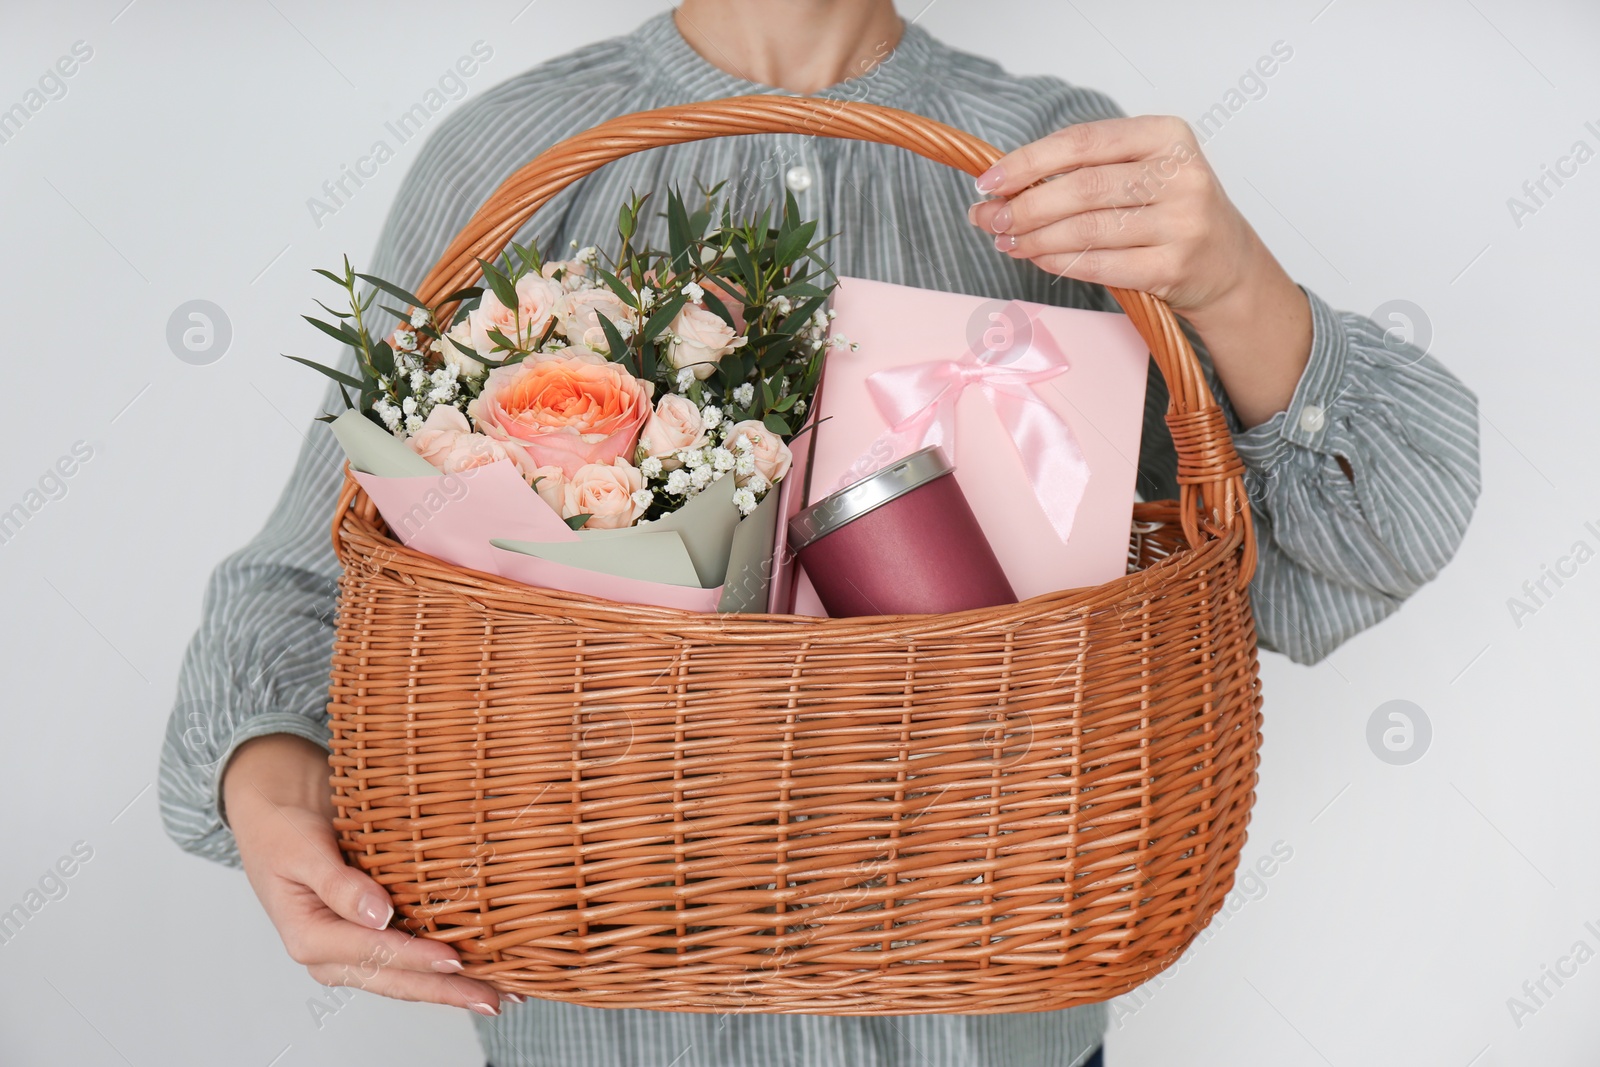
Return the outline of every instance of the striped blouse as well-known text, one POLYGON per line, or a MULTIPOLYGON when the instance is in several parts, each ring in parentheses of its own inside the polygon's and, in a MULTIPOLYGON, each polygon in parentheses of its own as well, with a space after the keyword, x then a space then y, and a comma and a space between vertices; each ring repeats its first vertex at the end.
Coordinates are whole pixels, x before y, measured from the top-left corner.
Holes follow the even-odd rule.
MULTIPOLYGON (((1476 397, 1431 356, 1396 344, 1371 319, 1335 310, 1309 292, 1314 333, 1311 357, 1286 411, 1243 431, 1212 376, 1244 460, 1260 538, 1260 565, 1252 586, 1262 646, 1308 664, 1388 615, 1445 565, 1461 540, 1479 491, 1476 397)), ((548 251, 605 241, 626 195, 730 179, 728 193, 753 211, 791 189, 820 232, 840 234, 827 248, 838 273, 934 289, 1116 311, 1103 288, 1058 278, 1002 254, 964 216, 974 192, 969 177, 894 147, 797 135, 751 135, 652 149, 609 166, 557 195, 517 237, 548 251)), ((327 530, 341 481, 341 453, 323 423, 311 423, 293 475, 261 533, 219 565, 208 583, 201 625, 188 646, 162 760, 159 790, 165 826, 183 849, 237 866, 238 850, 218 807, 220 773, 237 745, 261 734, 290 733, 324 744, 337 567, 327 530)), ((862 1018, 690 1014, 592 1008, 533 1000, 477 1025, 495 1067, 613 1065, 811 1065, 923 1067, 988 1064, 1077 1067, 1102 1041, 1106 1017, 1103 1005, 1036 1014, 862 1018)), ((454 112, 431 136, 403 182, 368 270, 403 284, 417 282, 499 181, 550 144, 620 113, 726 96, 776 91, 716 69, 684 42, 668 12, 651 18, 633 32, 589 45, 509 79, 454 112)), ((901 107, 970 131, 1006 151, 1071 123, 1120 116, 1110 98, 1051 77, 1009 75, 992 61, 954 49, 911 24, 894 50, 874 70, 816 94, 901 107)), ((1168 391, 1151 366, 1138 487, 1146 500, 1175 497, 1175 456, 1162 419, 1168 391)), ((644 236, 664 244, 660 220, 649 221, 644 236)))

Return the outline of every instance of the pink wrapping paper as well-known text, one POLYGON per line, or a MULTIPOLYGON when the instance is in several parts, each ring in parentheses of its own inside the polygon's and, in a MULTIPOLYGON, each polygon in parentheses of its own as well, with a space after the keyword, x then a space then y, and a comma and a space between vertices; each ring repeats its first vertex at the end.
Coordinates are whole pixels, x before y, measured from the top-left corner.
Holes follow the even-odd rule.
MULTIPOLYGON (((1017 302, 1006 312, 1007 302, 844 277, 835 295, 833 331, 859 344, 857 352, 836 351, 829 356, 808 499, 818 500, 861 464, 890 428, 871 395, 866 378, 876 371, 919 363, 958 360, 984 350, 990 330, 1017 326, 1020 308, 1033 330, 1044 330, 1065 359, 1068 370, 1028 386, 1067 426, 1089 470, 1065 543, 1031 488, 1026 464, 985 390, 974 383, 954 403, 954 449, 944 442, 956 465, 956 477, 1019 598, 1106 582, 1125 573, 1149 357, 1147 347, 1124 315, 1017 302)), ((797 613, 825 615, 802 574, 795 607, 797 613)), ((897 441, 894 455, 875 457, 869 471, 915 450, 915 442, 897 441)), ((1014 327, 1008 343, 1018 345, 1014 327)))
POLYGON ((493 574, 530 585, 596 596, 621 602, 705 612, 716 612, 723 587, 702 589, 620 577, 572 567, 493 546, 491 539, 546 542, 579 540, 579 536, 527 485, 512 462, 503 460, 455 474, 432 477, 381 477, 358 472, 354 475, 403 544, 454 565, 493 574))

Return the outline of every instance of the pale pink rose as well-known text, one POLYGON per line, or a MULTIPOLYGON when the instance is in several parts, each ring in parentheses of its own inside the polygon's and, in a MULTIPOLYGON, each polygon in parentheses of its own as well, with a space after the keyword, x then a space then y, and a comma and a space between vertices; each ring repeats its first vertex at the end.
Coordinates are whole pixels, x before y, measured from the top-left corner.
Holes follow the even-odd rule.
POLYGON ((406 445, 434 466, 447 473, 454 473, 510 457, 502 444, 472 430, 467 418, 457 408, 439 404, 432 410, 420 429, 405 441, 406 445))
POLYGON ((466 417, 456 408, 441 404, 433 409, 418 431, 405 440, 405 444, 420 456, 436 467, 442 467, 443 457, 453 449, 456 437, 462 434, 470 434, 473 430, 466 417))
POLYGON ((729 312, 733 322, 735 333, 743 335, 746 325, 743 313, 743 300, 711 278, 707 277, 698 281, 703 289, 720 300, 729 312))
POLYGON ((527 476, 541 498, 553 509, 564 517, 565 495, 567 480, 566 475, 560 467, 548 465, 535 468, 527 476))
MULTIPOLYGON (((462 351, 451 340, 457 341, 471 350, 476 351, 470 317, 459 322, 449 330, 443 342, 441 355, 446 365, 455 365, 461 377, 475 380, 482 378, 486 370, 485 365, 462 351)), ((502 356, 493 356, 487 352, 478 353, 499 360, 502 356)))
POLYGON ((558 283, 536 275, 526 275, 515 284, 519 303, 515 309, 506 307, 489 288, 481 296, 479 307, 470 312, 467 320, 470 325, 472 345, 479 354, 487 356, 495 352, 496 343, 490 335, 494 330, 520 346, 530 345, 541 336, 549 322, 562 289, 558 283))
POLYGON ((446 473, 454 473, 512 458, 503 444, 480 433, 457 434, 451 449, 439 464, 446 473))
POLYGON ((588 464, 579 468, 566 484, 563 517, 568 518, 580 515, 590 515, 583 529, 616 529, 631 526, 648 508, 633 496, 644 488, 643 474, 624 460, 618 457, 612 464, 588 464))
POLYGON ((572 345, 584 345, 598 352, 610 352, 599 316, 605 315, 625 337, 634 323, 634 313, 611 289, 591 288, 564 293, 555 305, 555 313, 558 323, 558 330, 572 345))
POLYGON ((570 477, 581 466, 632 455, 643 423, 650 415, 653 384, 632 377, 621 366, 595 354, 569 350, 558 353, 542 353, 516 364, 491 370, 478 397, 469 406, 468 412, 477 430, 502 443, 526 476, 542 466, 557 466, 570 477))
POLYGON ((703 380, 715 373, 717 363, 722 356, 745 343, 746 338, 736 335, 735 331, 716 314, 696 304, 686 303, 668 328, 675 339, 668 344, 667 358, 676 369, 692 368, 694 377, 703 380))
POLYGON ((646 456, 662 459, 664 467, 671 469, 679 465, 678 461, 670 459, 671 454, 681 449, 697 449, 708 443, 705 424, 699 408, 689 398, 669 392, 658 401, 655 411, 645 424, 640 436, 639 445, 646 456))
MULTIPOLYGON (((760 421, 748 420, 736 424, 728 434, 728 446, 738 456, 737 440, 742 436, 750 440, 756 473, 762 475, 769 483, 776 484, 788 471, 792 462, 792 453, 779 435, 768 429, 760 421)), ((750 476, 739 476, 738 484, 744 484, 750 476)))
POLYGON ((560 281, 564 289, 572 290, 580 287, 589 271, 588 265, 578 260, 553 260, 545 262, 540 269, 543 277, 551 279, 558 269, 564 272, 560 281))

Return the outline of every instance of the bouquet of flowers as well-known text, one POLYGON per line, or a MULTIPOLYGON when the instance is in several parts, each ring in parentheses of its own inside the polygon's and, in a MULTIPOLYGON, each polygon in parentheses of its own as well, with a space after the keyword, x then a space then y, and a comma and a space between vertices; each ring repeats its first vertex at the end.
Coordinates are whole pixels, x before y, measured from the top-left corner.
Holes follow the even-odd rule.
POLYGON ((676 190, 668 192, 665 215, 669 246, 662 251, 635 243, 647 197, 632 196, 618 211, 616 256, 574 244, 568 259, 544 258, 539 250, 513 243, 497 262, 479 260, 484 284, 450 294, 431 306, 389 280, 354 272, 346 258, 342 272, 316 271, 344 291, 344 311, 317 302, 333 319, 304 316, 313 326, 356 350, 356 375, 293 356, 338 382, 346 404, 446 475, 505 460, 573 530, 617 530, 669 516, 725 477, 735 480, 731 498, 741 515, 749 515, 791 468, 789 441, 802 426, 830 348, 848 343, 829 334, 834 277, 815 238, 816 222, 803 220, 791 194, 776 221, 767 208, 756 219, 738 224, 725 203, 717 210, 718 187, 701 190, 705 203, 692 213, 676 190), (379 293, 407 306, 378 305, 402 324, 379 339, 371 330, 379 293))

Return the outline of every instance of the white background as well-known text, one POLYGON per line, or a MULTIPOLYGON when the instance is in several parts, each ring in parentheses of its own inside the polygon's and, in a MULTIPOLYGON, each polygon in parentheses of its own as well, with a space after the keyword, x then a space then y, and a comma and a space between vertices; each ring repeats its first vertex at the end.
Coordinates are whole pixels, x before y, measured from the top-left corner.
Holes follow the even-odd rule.
MULTIPOLYGON (((1587 164, 1519 227, 1506 201, 1581 139, 1600 149, 1600 10, 1582 0, 1259 0, 1221 4, 941 0, 901 0, 936 35, 1025 73, 1046 72, 1110 92, 1128 111, 1198 118, 1280 39, 1294 55, 1205 147, 1232 196, 1293 274, 1337 306, 1367 313, 1394 298, 1415 302, 1437 353, 1481 396, 1484 494, 1460 557, 1397 616, 1308 669, 1265 655, 1266 745, 1247 860, 1281 841, 1293 857, 1159 988, 1118 1005, 1108 1053, 1114 1067, 1197 1065, 1590 1065, 1600 1061, 1600 960, 1590 960, 1517 1024, 1506 1002, 1581 941, 1600 951, 1600 853, 1594 842, 1600 728, 1594 687, 1600 562, 1589 562, 1519 627, 1506 602, 1581 539, 1600 549, 1600 477, 1595 473, 1600 159, 1587 164), (1427 755, 1405 767, 1380 762, 1365 740, 1368 716, 1392 698, 1416 702, 1434 728, 1427 755)), ((18 502, 78 439, 95 455, 0 553, 6 741, 0 748, 0 911, 17 902, 79 840, 94 856, 0 954, 0 1061, 8 1065, 481 1063, 465 1013, 359 997, 319 1029, 306 1002, 323 991, 286 957, 241 875, 181 854, 161 833, 152 782, 177 670, 212 565, 257 530, 285 478, 323 385, 277 353, 329 354, 299 318, 316 290, 309 268, 367 256, 418 138, 318 229, 305 204, 480 37, 495 48, 472 93, 570 47, 629 29, 665 3, 486 0, 473 5, 244 0, 100 0, 96 3, 8 5, 0 38, 0 109, 14 103, 79 39, 94 55, 0 152, 0 289, 9 301, 0 510, 18 502), (164 340, 169 313, 194 297, 218 302, 232 321, 232 348, 209 367, 180 363, 164 340)))

